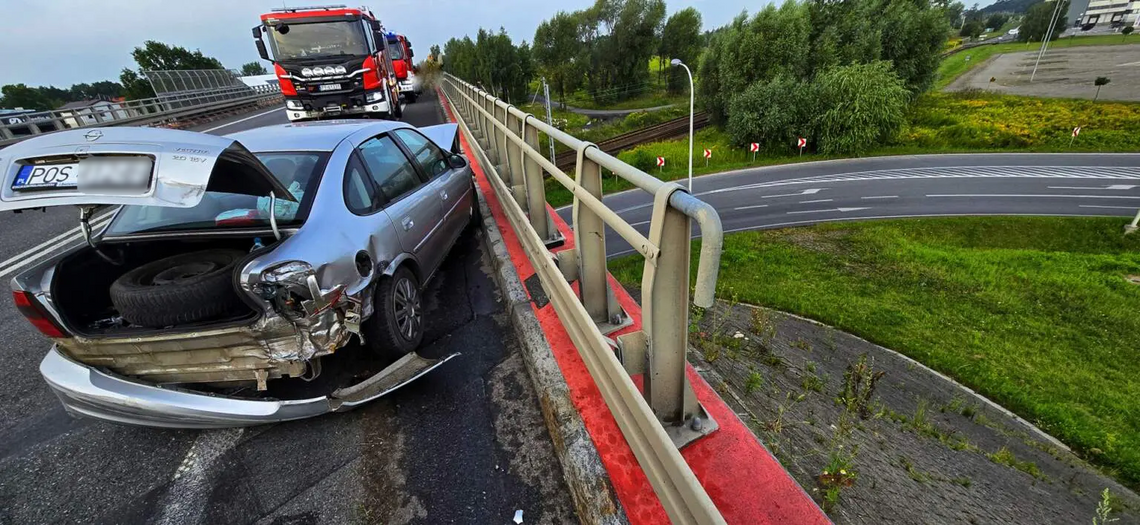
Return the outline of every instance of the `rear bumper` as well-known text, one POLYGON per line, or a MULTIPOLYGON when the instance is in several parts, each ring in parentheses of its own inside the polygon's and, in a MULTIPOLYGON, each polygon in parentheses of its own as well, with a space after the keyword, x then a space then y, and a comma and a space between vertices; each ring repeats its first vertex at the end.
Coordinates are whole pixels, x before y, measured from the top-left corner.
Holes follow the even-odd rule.
POLYGON ((40 373, 71 415, 90 417, 134 425, 175 428, 222 428, 244 426, 301 419, 334 411, 329 398, 325 397, 285 401, 260 401, 229 398, 149 385, 129 380, 70 360, 53 347, 41 362, 40 373))

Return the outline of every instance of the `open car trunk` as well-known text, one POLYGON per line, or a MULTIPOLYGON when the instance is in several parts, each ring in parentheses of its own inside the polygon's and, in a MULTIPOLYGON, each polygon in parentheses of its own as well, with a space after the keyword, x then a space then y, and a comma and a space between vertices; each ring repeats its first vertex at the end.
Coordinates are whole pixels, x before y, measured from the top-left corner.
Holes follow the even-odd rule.
MULTIPOLYGON (((245 295, 237 288, 236 272, 243 266, 245 259, 254 256, 255 236, 228 238, 216 238, 205 240, 151 240, 100 244, 98 249, 84 247, 66 256, 57 263, 51 285, 51 293, 57 310, 70 330, 78 337, 89 338, 144 336, 159 333, 182 332, 248 323, 259 316, 252 306, 244 301, 236 302, 239 306, 221 316, 172 325, 150 326, 133 322, 117 310, 111 296, 112 284, 127 272, 147 264, 181 254, 191 254, 208 250, 232 250, 246 253, 246 258, 234 265, 231 281, 233 296, 239 300, 245 295)), ((258 249, 257 254, 272 249, 273 244, 258 249)))

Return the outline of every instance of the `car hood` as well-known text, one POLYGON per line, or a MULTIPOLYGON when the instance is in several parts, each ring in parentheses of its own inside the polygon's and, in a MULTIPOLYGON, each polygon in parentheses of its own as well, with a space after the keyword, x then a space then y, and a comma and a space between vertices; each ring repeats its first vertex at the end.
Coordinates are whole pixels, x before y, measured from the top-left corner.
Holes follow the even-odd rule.
POLYGON ((189 208, 198 205, 206 191, 210 191, 265 196, 271 193, 282 199, 295 200, 292 195, 250 151, 235 139, 194 132, 154 128, 95 128, 61 131, 32 138, 0 150, 0 173, 3 177, 0 193, 0 211, 47 206, 70 205, 141 205, 189 208), (121 155, 146 156, 154 160, 150 184, 146 192, 117 193, 113 191, 85 192, 73 187, 27 191, 14 191, 12 186, 22 166, 45 162, 76 162, 84 158, 121 155))

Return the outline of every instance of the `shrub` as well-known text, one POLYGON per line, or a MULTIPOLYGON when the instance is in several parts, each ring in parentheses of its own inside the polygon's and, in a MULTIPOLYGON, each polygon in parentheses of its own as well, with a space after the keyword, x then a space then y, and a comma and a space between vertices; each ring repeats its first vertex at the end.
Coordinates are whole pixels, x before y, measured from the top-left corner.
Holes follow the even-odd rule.
POLYGON ((867 64, 859 64, 829 68, 821 73, 815 81, 820 108, 814 127, 819 151, 826 154, 857 154, 882 145, 893 138, 906 120, 905 111, 910 95, 903 82, 893 71, 889 62, 877 61, 867 64))
POLYGON ((656 165, 656 157, 645 148, 638 148, 632 151, 632 157, 629 163, 638 169, 647 172, 655 169, 656 165))
POLYGON ((727 130, 734 145, 743 147, 752 142, 759 142, 767 149, 790 147, 798 136, 811 136, 811 124, 816 103, 816 99, 812 85, 781 75, 771 81, 754 83, 742 93, 733 98, 729 108, 727 130))

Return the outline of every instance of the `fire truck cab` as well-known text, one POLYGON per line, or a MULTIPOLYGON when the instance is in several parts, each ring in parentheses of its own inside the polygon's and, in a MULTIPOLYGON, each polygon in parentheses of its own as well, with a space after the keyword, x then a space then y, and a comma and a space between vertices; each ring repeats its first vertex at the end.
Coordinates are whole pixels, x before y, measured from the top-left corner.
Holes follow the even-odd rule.
POLYGON ((403 35, 388 32, 387 40, 391 58, 394 65, 400 95, 410 103, 415 101, 422 88, 416 76, 413 59, 414 55, 411 42, 403 35))
POLYGON ((366 7, 348 8, 342 5, 277 8, 261 16, 261 24, 251 29, 261 58, 272 61, 285 100, 287 117, 292 121, 326 118, 362 117, 396 119, 402 116, 395 70, 386 41, 386 32, 379 20, 366 7), (267 35, 269 44, 267 48, 263 35, 267 35))

